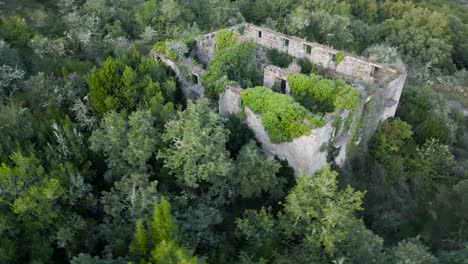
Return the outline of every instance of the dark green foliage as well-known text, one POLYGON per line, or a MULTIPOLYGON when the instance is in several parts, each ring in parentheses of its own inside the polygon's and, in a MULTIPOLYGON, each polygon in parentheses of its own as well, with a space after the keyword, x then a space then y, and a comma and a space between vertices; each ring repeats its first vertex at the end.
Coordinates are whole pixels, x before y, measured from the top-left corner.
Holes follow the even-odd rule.
POLYGON ((244 145, 251 140, 255 140, 255 136, 253 132, 243 120, 239 116, 233 115, 229 115, 224 123, 226 128, 230 131, 228 140, 226 145, 226 149, 231 153, 231 157, 233 158, 237 157, 237 155, 242 147, 244 145))
POLYGON ((278 51, 279 50, 272 48, 274 49, 268 49, 266 53, 267 58, 270 64, 276 65, 276 66, 284 68, 287 68, 290 63, 292 63, 293 58, 292 57, 292 56, 286 53, 278 51))
POLYGON ((244 90, 241 94, 241 98, 244 105, 250 108, 255 113, 262 115, 262 123, 266 130, 272 142, 279 143, 286 141, 291 141, 297 137, 310 134, 312 128, 320 127, 324 125, 324 120, 313 115, 298 103, 294 102, 292 98, 286 95, 273 92, 271 89, 264 87, 256 87, 244 90))
POLYGON ((315 69, 313 65, 310 61, 309 59, 301 58, 303 59, 299 59, 298 62, 301 67, 301 73, 307 75, 308 75, 315 69))
POLYGON ((324 79, 319 75, 310 72, 310 77, 303 74, 293 74, 288 76, 288 82, 290 86, 292 95, 305 107, 311 111, 326 112, 332 112, 336 110, 349 109, 354 109, 359 102, 359 92, 354 88, 348 85, 341 79, 332 80, 324 79))
POLYGON ((161 64, 155 63, 153 59, 140 56, 135 50, 134 52, 115 59, 110 57, 98 68, 93 69, 87 77, 87 82, 90 89, 90 102, 94 111, 101 117, 107 112, 113 110, 120 111, 122 110, 133 111, 146 104, 161 91, 166 100, 173 101, 176 87, 175 82, 169 75, 165 67, 161 64))
POLYGON ((224 92, 225 86, 228 82, 228 80, 236 82, 242 87, 250 87, 259 84, 261 76, 256 64, 255 51, 255 45, 251 42, 241 42, 231 47, 216 55, 215 59, 210 64, 207 70, 202 77, 202 82, 205 89, 205 95, 212 100, 217 100, 219 94, 224 92))

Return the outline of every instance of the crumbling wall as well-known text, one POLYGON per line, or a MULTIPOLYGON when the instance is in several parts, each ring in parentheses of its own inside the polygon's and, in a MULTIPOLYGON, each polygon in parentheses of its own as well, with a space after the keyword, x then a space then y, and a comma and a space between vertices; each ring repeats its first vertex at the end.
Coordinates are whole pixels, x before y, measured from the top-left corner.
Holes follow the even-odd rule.
POLYGON ((285 89, 284 93, 289 95, 290 93, 290 88, 288 82, 287 84, 287 79, 290 74, 296 73, 300 72, 300 68, 296 68, 292 67, 289 69, 283 69, 277 66, 273 65, 268 65, 264 68, 263 72, 264 74, 264 86, 271 88, 278 87, 276 88, 281 88, 281 82, 284 81, 285 83, 285 89))
POLYGON ((226 116, 230 114, 236 114, 242 110, 241 107, 241 100, 240 96, 241 88, 236 86, 228 85, 227 84, 225 91, 219 95, 219 99, 218 104, 219 108, 219 112, 221 116, 226 116))
POLYGON ((390 79, 395 76, 396 70, 390 68, 384 65, 370 62, 363 58, 347 53, 342 53, 346 56, 338 65, 336 62, 336 55, 339 51, 317 43, 307 41, 296 37, 290 36, 265 28, 260 27, 250 24, 245 24, 244 34, 240 37, 245 40, 250 38, 257 44, 265 48, 274 48, 280 51, 287 53, 296 58, 308 58, 314 64, 327 69, 331 70, 349 77, 360 79, 368 83, 380 83, 390 79))
POLYGON ((308 136, 302 136, 293 140, 292 142, 284 142, 279 144, 275 144, 271 142, 262 124, 261 116, 254 113, 247 107, 245 107, 246 121, 248 125, 254 132, 257 139, 262 145, 263 150, 268 154, 276 156, 282 160, 287 160, 289 164, 294 170, 296 176, 307 175, 311 175, 319 169, 327 164, 327 153, 329 140, 333 133, 334 129, 332 126, 333 119, 328 120, 326 124, 323 127, 311 130, 311 134, 308 136))
POLYGON ((205 71, 201 67, 194 65, 190 59, 185 59, 180 62, 176 62, 157 52, 153 49, 152 54, 155 61, 160 61, 169 67, 173 70, 180 84, 185 97, 188 99, 194 100, 204 95, 204 89, 201 82, 201 77, 205 71))

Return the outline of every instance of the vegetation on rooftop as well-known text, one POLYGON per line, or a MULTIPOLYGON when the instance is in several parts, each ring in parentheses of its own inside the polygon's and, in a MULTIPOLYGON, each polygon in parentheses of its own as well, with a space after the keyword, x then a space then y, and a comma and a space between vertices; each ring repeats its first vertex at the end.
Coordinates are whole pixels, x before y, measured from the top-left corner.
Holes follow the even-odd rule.
POLYGON ((244 105, 248 107, 254 112, 262 115, 262 123, 271 141, 275 143, 279 143, 287 141, 291 141, 296 138, 301 136, 310 134, 312 128, 320 127, 324 125, 324 121, 320 118, 312 114, 306 109, 290 97, 286 95, 274 92, 270 89, 266 87, 256 87, 254 88, 249 88, 241 92, 241 98, 244 105))
POLYGON ((359 92, 354 88, 348 85, 342 79, 326 79, 319 75, 311 72, 309 76, 302 74, 292 74, 288 76, 288 82, 291 90, 291 94, 306 108, 313 112, 332 112, 337 110, 348 109, 350 110, 355 108, 359 102, 359 92))

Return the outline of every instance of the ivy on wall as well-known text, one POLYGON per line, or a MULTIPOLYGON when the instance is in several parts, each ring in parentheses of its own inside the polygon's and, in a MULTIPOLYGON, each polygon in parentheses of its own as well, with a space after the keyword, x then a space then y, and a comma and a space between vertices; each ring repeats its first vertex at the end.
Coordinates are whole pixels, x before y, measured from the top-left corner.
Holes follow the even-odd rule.
POLYGON ((311 129, 323 126, 325 123, 321 118, 313 115, 305 108, 288 96, 283 94, 276 93, 266 87, 260 86, 247 89, 241 92, 241 98, 244 105, 249 107, 254 112, 258 114, 262 114, 262 123, 271 141, 275 143, 279 143, 287 141, 291 141, 296 138, 305 135, 311 134, 311 129))

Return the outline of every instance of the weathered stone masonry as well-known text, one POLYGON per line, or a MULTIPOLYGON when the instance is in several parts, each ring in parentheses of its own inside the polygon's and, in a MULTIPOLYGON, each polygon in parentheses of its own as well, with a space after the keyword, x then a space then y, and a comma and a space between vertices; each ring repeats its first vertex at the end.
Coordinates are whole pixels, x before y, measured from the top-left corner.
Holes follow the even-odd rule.
MULTIPOLYGON (((257 115, 245 106, 246 122, 254 132, 266 153, 288 161, 289 165, 294 168, 296 175, 310 175, 328 163, 332 162, 339 166, 343 166, 353 149, 366 148, 366 144, 371 134, 382 121, 394 116, 406 78, 406 73, 381 64, 370 62, 364 58, 345 53, 341 62, 337 63, 336 58, 338 51, 328 47, 250 24, 241 24, 228 29, 238 34, 240 40, 252 40, 260 47, 267 49, 274 48, 287 53, 296 59, 305 58, 321 70, 344 79, 360 92, 361 103, 355 110, 330 113, 325 116, 326 123, 323 127, 311 130, 311 135, 297 138, 290 142, 275 144, 270 141, 261 123, 261 116, 257 115)), ((188 99, 195 99, 203 95, 203 87, 199 79, 204 71, 201 67, 193 64, 191 60, 176 63, 153 51, 154 58, 162 61, 172 68, 181 82, 184 93, 188 99)), ((286 69, 271 65, 267 65, 263 68, 264 76, 264 85, 271 88, 275 87, 285 94, 290 94, 290 89, 286 79, 290 74, 300 72, 300 67, 293 63, 286 69)), ((221 115, 234 114, 242 111, 242 103, 240 97, 241 88, 228 85, 219 98, 219 111, 221 115)), ((196 41, 195 48, 191 55, 195 57, 206 66, 214 57, 216 31, 199 37, 196 41)))

